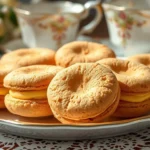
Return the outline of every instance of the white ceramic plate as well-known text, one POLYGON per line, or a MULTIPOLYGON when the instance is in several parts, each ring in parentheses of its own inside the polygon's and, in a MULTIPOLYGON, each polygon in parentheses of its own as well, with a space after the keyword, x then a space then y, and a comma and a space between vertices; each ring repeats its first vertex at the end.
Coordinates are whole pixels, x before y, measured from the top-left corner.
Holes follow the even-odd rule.
POLYGON ((121 120, 115 118, 111 118, 108 120, 104 122, 100 123, 87 124, 73 125, 64 125, 59 122, 54 118, 53 117, 37 118, 29 118, 21 117, 14 115, 10 113, 6 110, 1 110, 0 113, 0 130, 1 132, 5 132, 11 134, 18 135, 26 137, 43 139, 58 140, 70 140, 89 139, 93 139, 109 137, 125 134, 131 132, 132 132, 146 128, 150 126, 150 115, 145 116, 143 117, 131 119, 121 120))
MULTIPOLYGON (((57 140, 67 140, 92 139, 108 137, 125 134, 129 132, 131 132, 143 129, 150 126, 150 115, 145 116, 138 118, 131 119, 121 120, 115 118, 111 118, 105 122, 92 124, 70 125, 63 125, 60 123, 55 119, 53 117, 32 119, 28 118, 18 117, 20 116, 13 115, 6 110, 1 110, 0 113, 0 131, 2 132, 6 132, 12 134, 17 135, 34 138, 57 140)), ((22 40, 18 39, 20 40, 15 40, 10 42, 5 45, 5 48, 7 48, 7 50, 14 50, 19 48, 23 48, 27 47, 22 43, 22 40)), ((113 48, 110 42, 106 39, 107 40, 98 41, 105 44, 109 46, 113 49, 113 48)), ((87 36, 86 38, 80 37, 79 40, 94 41, 89 38, 87 36)), ((121 50, 116 48, 116 52, 121 52, 121 50)))

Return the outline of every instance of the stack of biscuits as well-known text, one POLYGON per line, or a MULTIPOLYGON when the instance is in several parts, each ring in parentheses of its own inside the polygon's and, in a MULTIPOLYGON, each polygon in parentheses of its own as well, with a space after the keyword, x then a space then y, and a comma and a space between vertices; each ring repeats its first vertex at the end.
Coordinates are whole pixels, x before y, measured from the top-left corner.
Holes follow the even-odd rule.
POLYGON ((113 50, 106 46, 98 43, 82 41, 76 41, 66 44, 56 51, 50 49, 40 48, 35 48, 19 49, 8 53, 2 56, 0 60, 0 104, 0 108, 6 109, 13 114, 25 117, 38 117, 53 116, 63 124, 69 124, 92 123, 100 122, 112 116, 124 118, 138 117, 149 113, 150 109, 150 68, 144 64, 131 59, 125 60, 117 59, 113 50))

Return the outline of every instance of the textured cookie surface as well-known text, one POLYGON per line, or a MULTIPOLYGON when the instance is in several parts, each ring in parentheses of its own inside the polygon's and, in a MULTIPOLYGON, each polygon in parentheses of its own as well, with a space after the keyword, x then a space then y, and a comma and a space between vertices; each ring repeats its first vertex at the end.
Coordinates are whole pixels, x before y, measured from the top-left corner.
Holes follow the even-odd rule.
POLYGON ((145 65, 149 67, 150 67, 150 54, 139 54, 128 58, 129 60, 137 62, 145 65))
POLYGON ((64 124, 74 124, 89 123, 97 123, 103 121, 113 114, 116 110, 118 106, 120 98, 120 90, 118 90, 118 95, 116 95, 116 97, 115 102, 111 105, 103 112, 97 116, 92 118, 91 119, 89 115, 89 118, 85 119, 78 120, 74 120, 65 118, 58 114, 54 111, 52 110, 53 111, 53 115, 61 122, 64 124))
POLYGON ((3 85, 3 80, 6 75, 17 68, 18 68, 18 66, 14 64, 8 63, 9 64, 5 63, 7 64, 1 64, 0 62, 0 87, 4 86, 3 85))
POLYGON ((24 90, 22 91, 31 90, 36 90, 47 89, 47 87, 52 79, 52 78, 63 68, 58 66, 42 65, 32 65, 34 66, 30 66, 19 68, 13 71, 7 75, 4 79, 4 87, 15 90, 24 90))
POLYGON ((104 45, 92 42, 76 41, 77 42, 73 42, 66 44, 59 49, 56 53, 55 58, 56 64, 65 67, 67 67, 76 63, 85 62, 95 62, 101 59, 111 57, 115 57, 115 54, 111 49, 104 45))
POLYGON ((4 57, 1 58, 1 62, 4 63, 12 63, 17 65, 21 67, 24 66, 34 65, 39 64, 44 64, 48 65, 48 64, 52 65, 55 64, 55 60, 54 59, 55 55, 55 51, 49 49, 43 48, 29 48, 31 49, 27 48, 29 49, 19 49, 8 53, 2 56, 4 57))
POLYGON ((97 63, 78 63, 76 64, 71 66, 61 71, 54 77, 49 86, 47 94, 48 100, 52 110, 61 116, 61 117, 69 119, 78 120, 90 118, 97 116, 103 112, 110 106, 114 103, 116 99, 116 95, 118 95, 119 86, 116 78, 112 71, 101 65, 97 63))
POLYGON ((150 90, 150 68, 144 65, 130 61, 131 60, 123 60, 115 58, 109 58, 98 61, 97 62, 104 65, 113 71, 116 76, 118 80, 122 91, 129 92, 149 92, 150 90))

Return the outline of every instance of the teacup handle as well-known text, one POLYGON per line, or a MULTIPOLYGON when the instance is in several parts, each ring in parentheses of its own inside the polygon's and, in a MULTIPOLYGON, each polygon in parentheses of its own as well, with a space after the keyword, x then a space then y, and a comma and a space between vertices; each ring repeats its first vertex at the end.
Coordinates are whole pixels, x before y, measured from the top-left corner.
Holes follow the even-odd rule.
POLYGON ((100 3, 100 1, 89 1, 84 4, 84 5, 86 12, 85 12, 86 16, 89 14, 89 10, 93 8, 96 10, 96 14, 92 21, 86 25, 82 28, 81 29, 79 32, 79 35, 82 34, 86 33, 87 34, 92 32, 100 22, 102 18, 102 11, 99 5, 100 3), (88 14, 86 14, 87 13, 88 11, 88 14))

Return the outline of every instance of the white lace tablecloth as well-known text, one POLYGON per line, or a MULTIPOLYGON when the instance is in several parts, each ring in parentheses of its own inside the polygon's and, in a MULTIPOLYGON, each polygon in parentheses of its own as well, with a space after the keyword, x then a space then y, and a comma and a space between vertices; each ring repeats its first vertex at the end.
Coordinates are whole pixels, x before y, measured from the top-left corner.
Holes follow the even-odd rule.
POLYGON ((88 140, 78 141, 80 140, 72 141, 54 141, 38 139, 31 139, 23 137, 12 135, 11 135, 4 133, 0 133, 0 150, 110 150, 108 149, 115 150, 150 150, 150 127, 146 129, 135 133, 131 133, 121 136, 108 138, 102 139, 92 140, 88 140))

